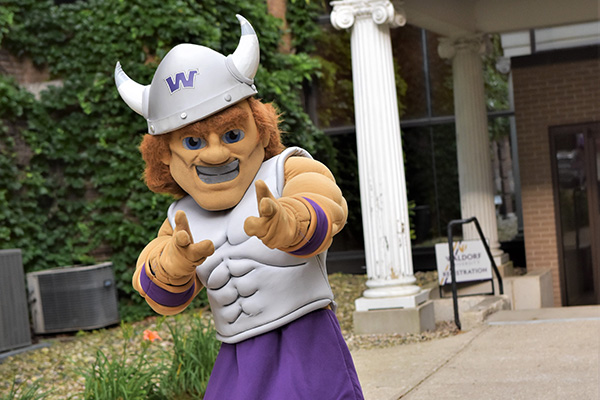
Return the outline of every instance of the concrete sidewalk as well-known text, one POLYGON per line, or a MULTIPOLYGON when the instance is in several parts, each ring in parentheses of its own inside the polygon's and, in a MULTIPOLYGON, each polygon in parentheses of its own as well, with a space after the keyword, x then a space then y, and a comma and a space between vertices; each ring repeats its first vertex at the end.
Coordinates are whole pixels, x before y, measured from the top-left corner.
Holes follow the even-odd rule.
POLYGON ((514 311, 501 311, 494 314, 485 322, 471 330, 448 338, 381 349, 357 350, 352 353, 366 400, 474 399, 481 400, 503 399, 545 399, 600 399, 600 306, 586 306, 514 311))

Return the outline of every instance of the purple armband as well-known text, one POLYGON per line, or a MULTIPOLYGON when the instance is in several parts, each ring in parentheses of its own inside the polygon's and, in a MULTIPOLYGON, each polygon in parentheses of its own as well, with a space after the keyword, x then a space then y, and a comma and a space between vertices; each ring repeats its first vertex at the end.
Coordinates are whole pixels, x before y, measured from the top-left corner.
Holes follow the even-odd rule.
MULTIPOLYGON (((322 244, 326 238, 329 226, 329 222, 327 216, 321 207, 315 202, 308 198, 303 197, 314 209, 316 216, 316 228, 312 236, 304 246, 290 253, 294 255, 302 256, 310 254, 316 251, 322 244)), ((311 221, 313 224, 315 221, 311 221)))
POLYGON ((172 293, 156 285, 145 273, 145 265, 143 266, 144 270, 140 272, 140 280, 141 286, 144 291, 152 300, 160 305, 170 307, 178 307, 185 303, 193 296, 195 287, 195 281, 188 290, 180 293, 172 293))

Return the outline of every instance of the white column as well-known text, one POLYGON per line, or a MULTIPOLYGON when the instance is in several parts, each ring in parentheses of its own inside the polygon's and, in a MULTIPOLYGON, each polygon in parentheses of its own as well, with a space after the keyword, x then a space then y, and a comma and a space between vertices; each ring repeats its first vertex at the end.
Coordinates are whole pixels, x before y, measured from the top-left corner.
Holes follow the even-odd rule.
MULTIPOLYGON (((462 219, 476 216, 488 241, 497 265, 507 261, 507 255, 502 252, 498 239, 491 160, 486 104, 485 100, 482 56, 486 50, 486 39, 484 35, 476 34, 471 36, 441 40, 438 48, 439 56, 452 60, 458 167, 462 219)), ((464 239, 479 239, 474 223, 462 226, 464 239)))
POLYGON ((351 47, 357 145, 367 273, 367 289, 356 303, 357 311, 363 311, 374 308, 415 307, 415 294, 420 292, 413 273, 407 200, 398 108, 390 36, 389 32, 390 26, 401 26, 406 22, 405 17, 396 11, 390 1, 375 0, 367 1, 346 0, 332 2, 331 22, 336 29, 351 29, 351 47))

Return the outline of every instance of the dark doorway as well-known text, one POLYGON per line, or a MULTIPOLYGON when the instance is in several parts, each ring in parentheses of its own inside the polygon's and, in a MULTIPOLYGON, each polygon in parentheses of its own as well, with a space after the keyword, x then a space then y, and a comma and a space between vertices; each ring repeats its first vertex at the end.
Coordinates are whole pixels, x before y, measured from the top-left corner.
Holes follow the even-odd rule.
POLYGON ((557 228, 561 277, 562 299, 564 305, 577 305, 600 304, 600 186, 600 122, 554 127, 550 128, 551 157, 557 228))

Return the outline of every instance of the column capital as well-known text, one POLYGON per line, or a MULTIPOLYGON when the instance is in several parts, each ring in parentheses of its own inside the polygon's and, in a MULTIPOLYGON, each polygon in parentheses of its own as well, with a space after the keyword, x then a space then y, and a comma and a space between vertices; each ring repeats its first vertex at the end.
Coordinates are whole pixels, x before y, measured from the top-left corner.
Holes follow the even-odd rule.
POLYGON ((391 0, 340 0, 330 2, 333 7, 330 17, 332 25, 337 29, 347 29, 354 25, 356 18, 371 18, 377 24, 387 24, 394 28, 406 25, 406 16, 404 10, 394 6, 391 0))
POLYGON ((487 53, 490 45, 488 34, 477 33, 475 34, 452 38, 440 38, 438 46, 438 53, 441 58, 452 59, 459 52, 465 51, 474 53, 478 55, 483 55, 487 53))

